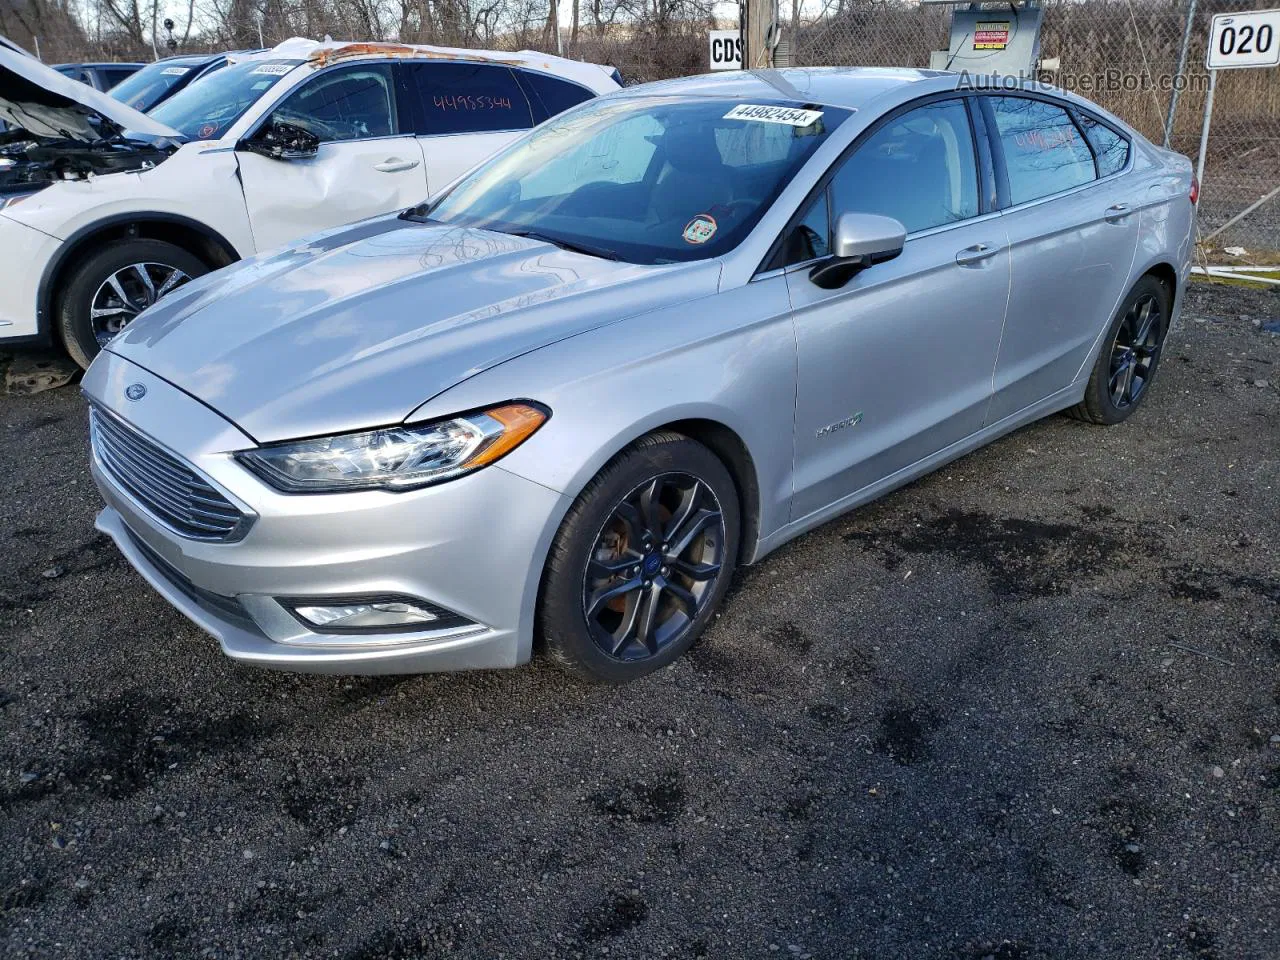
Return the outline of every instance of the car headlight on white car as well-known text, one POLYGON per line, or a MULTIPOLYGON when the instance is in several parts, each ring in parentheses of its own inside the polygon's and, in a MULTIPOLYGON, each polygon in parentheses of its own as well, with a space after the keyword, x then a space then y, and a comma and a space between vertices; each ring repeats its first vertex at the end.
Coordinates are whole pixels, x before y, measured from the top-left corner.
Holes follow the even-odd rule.
POLYGON ((328 493, 360 489, 409 490, 455 478, 495 462, 529 438, 550 416, 545 407, 526 401, 513 402, 431 423, 403 425, 341 435, 274 444, 236 454, 240 462, 277 489, 291 493, 321 492, 328 493))

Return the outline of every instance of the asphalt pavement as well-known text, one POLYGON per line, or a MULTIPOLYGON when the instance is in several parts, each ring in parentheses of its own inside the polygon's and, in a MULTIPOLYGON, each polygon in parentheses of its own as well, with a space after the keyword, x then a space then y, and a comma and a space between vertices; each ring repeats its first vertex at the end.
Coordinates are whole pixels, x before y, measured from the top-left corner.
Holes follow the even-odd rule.
POLYGON ((240 667, 156 595, 91 525, 99 504, 87 471, 85 406, 75 386, 0 400, 0 955, 8 957, 320 957, 907 958, 912 959, 1175 958, 1275 960, 1280 954, 1280 340, 1264 328, 1280 316, 1278 293, 1196 284, 1143 411, 1109 430, 1053 416, 798 540, 739 576, 721 616, 692 655, 652 678, 618 690, 580 685, 541 662, 514 671, 381 679, 298 676, 240 667))

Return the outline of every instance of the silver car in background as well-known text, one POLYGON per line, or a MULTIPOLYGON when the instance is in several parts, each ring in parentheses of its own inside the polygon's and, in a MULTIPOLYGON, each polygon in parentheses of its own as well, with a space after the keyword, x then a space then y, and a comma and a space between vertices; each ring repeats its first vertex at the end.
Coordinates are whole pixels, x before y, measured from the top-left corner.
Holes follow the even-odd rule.
POLYGON ((610 683, 633 679, 673 661, 704 630, 738 566, 755 562, 789 539, 1033 420, 1065 409, 1094 424, 1124 421, 1146 397, 1189 273, 1194 219, 1192 166, 1083 99, 1053 90, 921 70, 768 70, 638 86, 588 103, 536 129, 423 207, 330 232, 194 281, 155 306, 112 342, 87 373, 95 477, 107 504, 97 522, 156 589, 240 660, 299 671, 386 673, 520 665, 539 645, 571 672, 610 683))

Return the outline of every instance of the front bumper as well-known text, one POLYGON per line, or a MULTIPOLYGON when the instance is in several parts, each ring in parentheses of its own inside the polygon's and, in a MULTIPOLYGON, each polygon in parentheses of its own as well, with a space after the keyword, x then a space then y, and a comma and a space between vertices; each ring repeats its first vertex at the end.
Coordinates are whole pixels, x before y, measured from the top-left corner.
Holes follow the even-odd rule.
POLYGON ((252 440, 202 404, 130 362, 105 352, 85 375, 84 388, 89 397, 189 463, 256 515, 245 538, 232 543, 191 540, 165 527, 94 458, 91 471, 107 505, 97 519, 98 528, 112 537, 131 564, 175 607, 218 640, 227 656, 260 665, 305 672, 383 674, 514 666, 529 659, 538 580, 549 543, 568 504, 562 495, 493 466, 458 480, 405 493, 366 491, 332 495, 285 495, 269 487, 234 462, 231 452, 254 446, 252 440), (446 630, 357 635, 316 632, 306 627, 275 599, 395 594, 425 599, 472 622, 446 630), (147 387, 146 397, 135 403, 124 398, 124 387, 136 382, 147 387))

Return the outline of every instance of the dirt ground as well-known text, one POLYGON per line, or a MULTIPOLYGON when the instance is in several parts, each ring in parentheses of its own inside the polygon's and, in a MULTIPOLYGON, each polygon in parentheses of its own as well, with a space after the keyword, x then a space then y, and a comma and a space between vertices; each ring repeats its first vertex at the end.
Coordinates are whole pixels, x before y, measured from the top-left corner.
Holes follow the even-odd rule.
POLYGON ((1276 959, 1280 945, 1280 339, 1263 328, 1280 317, 1280 294, 1196 284, 1145 409, 1111 430, 1051 417, 799 540, 740 575, 723 613, 695 653, 653 678, 619 690, 581 686, 540 663, 516 671, 374 680, 296 676, 240 667, 154 594, 91 524, 99 504, 88 475, 84 403, 74 387, 0 399, 0 955, 15 957, 657 957, 1276 959))

